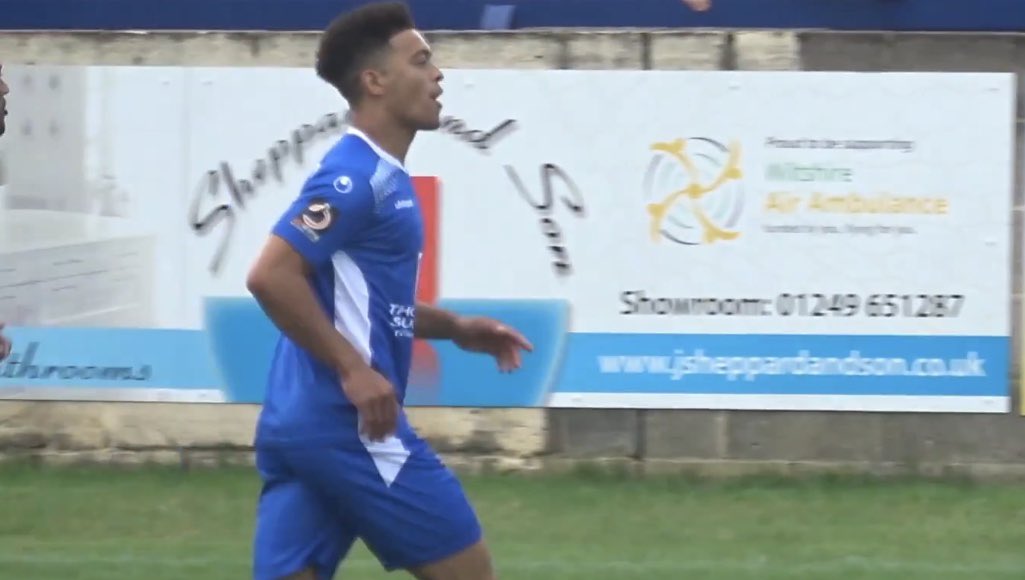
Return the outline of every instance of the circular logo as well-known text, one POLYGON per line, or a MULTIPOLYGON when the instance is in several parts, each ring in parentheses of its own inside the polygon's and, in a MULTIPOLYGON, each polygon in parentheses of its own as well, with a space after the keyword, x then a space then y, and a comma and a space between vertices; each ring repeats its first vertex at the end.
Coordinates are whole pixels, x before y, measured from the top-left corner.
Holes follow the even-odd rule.
POLYGON ((302 218, 303 223, 312 230, 318 231, 322 231, 328 228, 331 224, 333 219, 332 214, 332 209, 327 203, 319 202, 315 202, 310 204, 303 213, 302 218))
POLYGON ((736 228, 741 216, 744 202, 741 180, 740 147, 736 142, 728 146, 708 138, 693 137, 664 143, 654 143, 651 148, 655 154, 648 166, 643 185, 650 225, 650 234, 655 241, 664 238, 677 243, 689 245, 708 244, 723 240, 732 240, 740 235, 736 228))
POLYGON ((347 176, 343 175, 335 179, 333 183, 334 188, 340 193, 346 194, 352 191, 353 187, 353 182, 351 178, 347 176))

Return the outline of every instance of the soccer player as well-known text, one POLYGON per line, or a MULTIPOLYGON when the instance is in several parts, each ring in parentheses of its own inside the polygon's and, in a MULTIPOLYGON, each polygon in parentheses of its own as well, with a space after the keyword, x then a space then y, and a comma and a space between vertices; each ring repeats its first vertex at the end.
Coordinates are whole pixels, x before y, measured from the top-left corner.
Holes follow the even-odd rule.
MULTIPOLYGON (((0 62, 0 137, 6 132, 6 126, 5 119, 7 114, 6 101, 6 97, 10 91, 8 86, 4 81, 2 77, 2 72, 3 66, 0 62)), ((0 321, 0 361, 4 360, 11 352, 12 344, 10 340, 4 336, 2 332, 5 325, 3 321, 0 321)))
POLYGON ((399 3, 368 4, 336 18, 322 35, 317 53, 316 74, 337 89, 350 105, 351 128, 327 154, 277 224, 248 275, 247 286, 282 334, 275 351, 255 439, 257 468, 262 480, 254 541, 254 579, 330 579, 356 539, 361 538, 386 570, 406 570, 420 580, 491 580, 496 578, 479 521, 458 480, 408 422, 402 408, 414 338, 451 339, 464 350, 494 355, 502 372, 520 367, 522 352, 533 348, 521 334, 493 319, 464 317, 414 301, 424 236, 420 209, 403 161, 417 131, 439 128, 442 74, 405 6, 399 3))

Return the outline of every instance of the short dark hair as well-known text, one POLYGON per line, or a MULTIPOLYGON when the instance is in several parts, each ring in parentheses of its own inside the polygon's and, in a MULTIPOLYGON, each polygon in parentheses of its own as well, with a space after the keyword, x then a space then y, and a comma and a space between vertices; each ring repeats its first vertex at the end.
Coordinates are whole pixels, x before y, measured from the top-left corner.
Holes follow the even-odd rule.
POLYGON ((397 34, 415 27, 410 11, 404 2, 378 2, 365 5, 336 17, 322 34, 317 53, 316 70, 318 76, 333 86, 353 105, 358 101, 361 91, 359 74, 366 63, 388 47, 390 39, 397 34))

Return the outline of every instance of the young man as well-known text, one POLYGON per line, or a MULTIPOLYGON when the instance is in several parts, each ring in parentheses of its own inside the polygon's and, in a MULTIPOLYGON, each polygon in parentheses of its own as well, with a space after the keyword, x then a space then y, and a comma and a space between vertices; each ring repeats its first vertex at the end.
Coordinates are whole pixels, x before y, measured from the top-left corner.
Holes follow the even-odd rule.
POLYGON ((336 19, 323 34, 317 56, 316 72, 349 102, 351 129, 325 156, 296 199, 280 219, 248 276, 247 286, 282 333, 274 356, 255 440, 258 470, 263 481, 254 540, 254 579, 330 579, 356 538, 361 538, 387 570, 404 569, 420 580, 491 580, 496 578, 477 518, 457 479, 410 426, 402 409, 414 338, 450 339, 466 350, 492 354, 503 371, 516 370, 530 345, 522 335, 492 319, 464 318, 414 301, 423 243, 423 226, 414 191, 403 162, 416 132, 440 127, 441 73, 405 7, 397 2, 366 5, 336 19))
MULTIPOLYGON (((8 86, 4 81, 2 77, 2 72, 3 66, 0 62, 0 137, 4 134, 6 130, 5 118, 7 114, 6 101, 6 97, 10 91, 8 86)), ((10 340, 4 336, 2 332, 5 325, 3 321, 0 321, 0 361, 4 360, 11 352, 12 345, 10 340)))

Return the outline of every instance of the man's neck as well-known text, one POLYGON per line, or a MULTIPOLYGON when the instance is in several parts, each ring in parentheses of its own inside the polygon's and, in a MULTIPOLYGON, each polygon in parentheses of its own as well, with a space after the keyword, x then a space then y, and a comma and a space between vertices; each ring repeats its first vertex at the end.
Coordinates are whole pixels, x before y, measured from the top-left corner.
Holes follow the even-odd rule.
POLYGON ((404 165, 406 156, 416 133, 392 123, 388 123, 385 119, 365 113, 359 113, 353 112, 350 121, 352 127, 362 132, 379 147, 392 156, 404 165))

